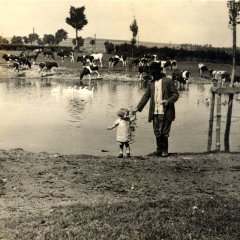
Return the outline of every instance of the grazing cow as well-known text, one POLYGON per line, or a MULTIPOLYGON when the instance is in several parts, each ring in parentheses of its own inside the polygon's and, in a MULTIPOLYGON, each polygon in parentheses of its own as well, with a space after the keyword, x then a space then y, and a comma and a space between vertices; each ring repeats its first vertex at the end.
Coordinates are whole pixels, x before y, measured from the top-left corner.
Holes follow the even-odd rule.
POLYGON ((212 70, 210 71, 211 73, 212 81, 220 81, 221 83, 221 85, 225 85, 229 83, 231 80, 231 74, 224 70, 219 70, 221 71, 216 70, 212 70))
POLYGON ((139 58, 135 58, 137 59, 133 59, 131 65, 134 66, 142 66, 141 61, 139 58))
POLYGON ((177 60, 170 60, 171 65, 171 69, 174 70, 178 69, 177 68, 177 60))
POLYGON ((100 76, 99 71, 98 73, 99 67, 97 65, 94 65, 90 66, 85 66, 80 74, 80 84, 83 85, 83 84, 82 80, 84 76, 88 76, 89 80, 91 80, 91 74, 95 74, 95 73, 97 74, 97 78, 101 77, 100 76))
POLYGON ((50 56, 53 60, 54 58, 55 60, 54 53, 51 49, 45 48, 44 48, 42 52, 43 55, 45 59, 50 59, 50 56))
POLYGON ((187 90, 188 88, 188 86, 189 80, 191 76, 190 72, 186 70, 179 71, 175 70, 172 75, 172 79, 177 85, 178 89, 184 89, 184 85, 186 85, 187 90))
POLYGON ((3 60, 4 58, 7 63, 9 66, 9 62, 12 61, 17 61, 19 58, 20 57, 15 55, 9 54, 5 54, 2 56, 3 60))
POLYGON ((209 73, 209 71, 206 65, 201 63, 199 63, 198 66, 199 76, 202 77, 206 77, 205 73, 209 73))
POLYGON ((90 55, 92 58, 93 56, 93 60, 95 63, 95 61, 99 62, 101 69, 103 67, 102 62, 103 54, 101 53, 95 53, 90 55))
POLYGON ((83 66, 87 66, 86 65, 88 62, 91 66, 93 63, 94 57, 90 55, 84 55, 82 56, 78 56, 77 58, 77 62, 82 62, 83 66))
POLYGON ((32 51, 30 50, 24 51, 20 53, 20 57, 24 57, 29 59, 29 60, 33 59, 33 63, 34 65, 38 56, 42 50, 43 49, 36 49, 32 51))
POLYGON ((61 49, 57 54, 57 56, 59 56, 62 58, 62 62, 64 62, 64 58, 69 57, 71 62, 74 62, 75 58, 74 60, 74 52, 72 51, 67 50, 63 50, 61 49))
POLYGON ((58 68, 58 64, 56 62, 52 62, 44 61, 46 62, 41 62, 39 65, 39 72, 42 72, 43 70, 50 71, 53 69, 51 68, 58 68))
POLYGON ((126 68, 126 61, 127 57, 125 55, 121 55, 121 56, 116 55, 114 56, 109 58, 109 69, 113 68, 114 67, 119 63, 117 62, 122 62, 124 68, 125 66, 126 68))

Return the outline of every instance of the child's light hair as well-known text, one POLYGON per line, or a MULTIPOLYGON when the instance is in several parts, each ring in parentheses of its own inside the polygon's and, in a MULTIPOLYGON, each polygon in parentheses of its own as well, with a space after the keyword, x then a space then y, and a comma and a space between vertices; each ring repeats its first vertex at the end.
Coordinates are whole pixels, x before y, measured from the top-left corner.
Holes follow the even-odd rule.
POLYGON ((124 117, 129 115, 129 110, 125 108, 121 108, 117 113, 118 116, 120 117, 124 117))

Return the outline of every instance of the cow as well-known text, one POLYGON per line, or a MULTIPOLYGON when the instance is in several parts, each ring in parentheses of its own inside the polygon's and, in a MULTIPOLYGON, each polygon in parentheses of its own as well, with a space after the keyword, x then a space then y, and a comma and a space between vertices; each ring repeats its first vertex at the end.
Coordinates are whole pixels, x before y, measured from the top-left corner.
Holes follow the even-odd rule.
POLYGON ((54 53, 51 49, 47 48, 44 48, 42 52, 43 55, 45 59, 50 59, 50 56, 53 60, 54 58, 55 60, 54 53))
POLYGON ((224 70, 210 70, 211 75, 212 79, 212 82, 217 82, 219 81, 221 85, 225 85, 229 83, 231 80, 231 74, 224 70))
POLYGON ((43 72, 43 70, 50 71, 53 69, 51 68, 58 68, 58 64, 56 62, 52 62, 44 61, 45 62, 41 62, 39 65, 39 72, 43 72))
POLYGON ((30 69, 31 67, 31 62, 27 59, 29 58, 23 57, 19 57, 18 59, 13 62, 13 67, 14 71, 18 71, 19 73, 20 67, 20 66, 25 65, 30 69))
POLYGON ((62 58, 62 62, 64 62, 64 58, 69 57, 71 62, 74 62, 75 61, 74 56, 74 52, 70 50, 71 51, 67 50, 62 50, 61 48, 61 51, 57 52, 57 56, 60 56, 62 58))
POLYGON ((88 62, 90 66, 91 65, 93 64, 94 57, 90 55, 85 55, 81 56, 78 56, 77 58, 77 62, 82 62, 83 66, 87 66, 86 65, 88 62))
POLYGON ((116 55, 114 56, 109 58, 109 69, 113 68, 114 67, 119 63, 117 62, 122 62, 123 65, 121 66, 126 67, 126 61, 127 57, 124 55, 118 56, 120 55, 116 55))
POLYGON ((210 73, 209 69, 208 68, 205 64, 199 63, 198 65, 199 77, 202 77, 200 78, 205 77, 207 76, 204 74, 209 73, 210 73))
POLYGON ((89 80, 91 80, 91 74, 95 74, 95 73, 97 74, 97 78, 101 77, 100 76, 99 71, 98 73, 99 67, 97 65, 93 65, 91 66, 84 66, 82 72, 80 74, 80 85, 84 85, 83 84, 82 80, 84 76, 88 76, 89 80))
POLYGON ((177 70, 173 71, 172 75, 172 79, 176 84, 179 90, 180 89, 184 89, 184 85, 186 85, 187 90, 188 89, 188 85, 190 77, 191 77, 191 73, 189 71, 185 70, 179 71, 180 70, 177 70))
POLYGON ((99 62, 101 69, 103 67, 102 62, 103 54, 101 53, 96 53, 92 54, 89 56, 93 57, 93 61, 95 62, 99 62))
POLYGON ((178 69, 177 68, 177 60, 170 60, 171 65, 171 69, 174 70, 178 69))
POLYGON ((42 53, 42 49, 36 49, 32 51, 31 50, 23 51, 20 53, 20 57, 24 57, 28 59, 29 60, 33 59, 33 64, 35 64, 37 58, 40 53, 41 51, 42 53))
POLYGON ((5 60, 7 63, 9 67, 9 62, 12 61, 17 61, 19 58, 20 57, 15 55, 9 54, 3 54, 2 58, 5 59, 5 60))

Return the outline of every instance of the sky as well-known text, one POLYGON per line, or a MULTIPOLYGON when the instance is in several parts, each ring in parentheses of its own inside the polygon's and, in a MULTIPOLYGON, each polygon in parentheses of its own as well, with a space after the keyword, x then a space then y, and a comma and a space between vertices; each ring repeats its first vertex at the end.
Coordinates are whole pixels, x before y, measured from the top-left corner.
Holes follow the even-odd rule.
MULTIPOLYGON (((160 43, 193 44, 199 44, 201 45, 210 44, 216 47, 232 47, 232 31, 228 25, 229 20, 227 4, 227 0, 0 0, 0 36, 4 37, 21 36, 27 36, 34 31, 41 37, 45 34, 54 34, 60 29, 65 29, 68 33, 68 37, 75 37, 75 30, 64 21, 69 15, 70 6, 77 7, 85 6, 85 12, 88 23, 78 34, 84 38, 93 37, 96 33, 96 38, 125 40, 129 40, 133 37, 129 27, 135 17, 139 28, 138 35, 139 42, 144 41, 160 43)), ((237 46, 240 46, 240 35, 238 32, 239 25, 237 28, 237 46)))

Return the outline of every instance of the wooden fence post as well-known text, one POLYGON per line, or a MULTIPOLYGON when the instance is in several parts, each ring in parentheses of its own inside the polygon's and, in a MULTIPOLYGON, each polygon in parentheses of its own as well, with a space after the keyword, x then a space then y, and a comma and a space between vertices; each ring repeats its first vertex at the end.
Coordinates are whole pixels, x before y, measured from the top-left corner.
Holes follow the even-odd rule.
POLYGON ((221 141, 220 142, 221 126, 221 94, 217 94, 217 112, 216 116, 217 120, 216 127, 216 150, 219 151, 220 151, 221 141))
POLYGON ((208 152, 211 151, 212 141, 212 136, 213 126, 214 114, 215 98, 215 92, 212 91, 211 107, 210 110, 209 124, 208 137, 208 143, 207 150, 208 152))

